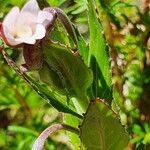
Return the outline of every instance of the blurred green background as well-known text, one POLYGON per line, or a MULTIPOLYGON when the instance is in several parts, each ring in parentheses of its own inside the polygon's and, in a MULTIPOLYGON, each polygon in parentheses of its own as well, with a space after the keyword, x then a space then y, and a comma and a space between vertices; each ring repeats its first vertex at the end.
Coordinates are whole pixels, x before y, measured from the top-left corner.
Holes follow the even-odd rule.
MULTIPOLYGON (((113 77, 114 93, 114 97, 115 101, 113 105, 114 109, 118 108, 120 112, 121 122, 128 127, 127 128, 130 134, 131 138, 128 148, 132 150, 137 149, 142 150, 146 149, 149 150, 150 138, 150 4, 149 0, 96 0, 101 3, 97 7, 98 14, 103 26, 106 37, 110 48, 111 64, 113 77)), ((6 63, 0 54, 0 149, 5 150, 11 149, 12 150, 22 150, 31 149, 32 144, 42 130, 43 130, 48 126, 54 123, 62 122, 63 115, 50 106, 47 102, 43 100, 23 81, 18 77, 6 63)), ((74 22, 87 42, 89 38, 89 32, 87 23, 86 4, 86 0, 48 0, 48 3, 52 6, 60 7, 67 13, 73 23, 74 22)), ((68 149, 72 149, 72 146, 64 132, 60 132, 50 137, 46 144, 46 149, 52 150, 58 149, 63 150, 68 149)), ((7 12, 15 5, 21 7, 25 2, 25 0, 0 0, 0 20, 2 21, 7 12)), ((11 56, 15 58, 16 53, 12 51, 11 56)))

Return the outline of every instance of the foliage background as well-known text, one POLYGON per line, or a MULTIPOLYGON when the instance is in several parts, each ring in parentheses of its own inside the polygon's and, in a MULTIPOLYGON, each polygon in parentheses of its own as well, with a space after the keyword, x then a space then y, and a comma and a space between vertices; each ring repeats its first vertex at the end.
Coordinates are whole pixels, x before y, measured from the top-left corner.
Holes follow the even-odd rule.
MULTIPOLYGON (((99 4, 97 10, 99 14, 110 49, 112 72, 113 76, 114 94, 115 103, 113 105, 116 110, 116 105, 120 112, 121 122, 125 125, 127 125, 131 138, 129 145, 129 149, 149 149, 150 139, 150 83, 150 30, 149 26, 150 22, 150 2, 147 0, 111 0, 113 1, 105 0, 106 1, 98 0, 99 4)), ((51 107, 47 102, 43 100, 23 81, 17 76, 5 62, 1 55, 0 58, 0 134, 0 149, 18 149, 16 150, 30 149, 33 142, 40 132, 50 125, 56 122, 62 122, 63 115, 51 107)), ((71 20, 73 22, 77 25, 78 29, 87 41, 89 40, 89 30, 87 24, 86 0, 48 0, 50 5, 62 8, 67 13, 71 20)), ((60 132, 50 137, 47 142, 46 149, 71 149, 72 147, 64 132, 60 132)), ((10 8, 15 5, 21 7, 25 1, 11 0, 4 1, 0 0, 0 17, 1 21, 10 8)), ((12 57, 16 57, 16 53, 10 51, 12 57)))

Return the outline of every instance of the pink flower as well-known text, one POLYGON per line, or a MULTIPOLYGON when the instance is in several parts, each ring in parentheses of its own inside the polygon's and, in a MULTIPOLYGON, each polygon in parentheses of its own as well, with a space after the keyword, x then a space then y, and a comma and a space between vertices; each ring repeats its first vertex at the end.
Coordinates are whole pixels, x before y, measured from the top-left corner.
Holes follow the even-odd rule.
POLYGON ((52 22, 53 20, 53 16, 50 12, 42 10, 42 12, 40 9, 36 1, 37 0, 29 0, 21 10, 17 7, 13 7, 4 19, 4 20, 1 26, 1 35, 6 43, 7 44, 11 46, 15 46, 19 45, 23 43, 30 44, 35 44, 37 40, 39 40, 43 38, 46 34, 46 30, 48 26, 48 24, 52 22))

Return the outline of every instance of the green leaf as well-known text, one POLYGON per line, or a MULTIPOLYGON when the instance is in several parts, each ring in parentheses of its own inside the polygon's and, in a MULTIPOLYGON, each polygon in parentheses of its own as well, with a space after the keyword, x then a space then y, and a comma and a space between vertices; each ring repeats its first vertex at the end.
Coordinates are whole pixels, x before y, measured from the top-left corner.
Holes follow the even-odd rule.
POLYGON ((66 99, 65 98, 60 96, 61 95, 56 94, 52 91, 50 89, 48 90, 44 84, 42 87, 42 85, 35 81, 31 78, 28 76, 24 74, 23 77, 29 84, 40 96, 46 100, 55 108, 59 111, 62 112, 72 114, 72 115, 77 117, 81 119, 83 117, 80 114, 76 113, 71 105, 67 105, 65 102, 66 99))
POLYGON ((39 134, 37 132, 32 130, 33 129, 29 129, 25 127, 17 126, 13 125, 15 126, 10 126, 9 125, 8 130, 11 131, 24 134, 27 134, 30 135, 28 134, 36 136, 39 134))
POLYGON ((52 6, 59 6, 63 4, 66 0, 47 0, 50 4, 52 6))
MULTIPOLYGON (((77 127, 78 127, 80 120, 77 118, 69 114, 65 114, 64 117, 64 123, 71 126, 76 128, 77 127)), ((67 132, 67 134, 69 138, 71 143, 72 143, 73 147, 74 150, 75 148, 75 150, 79 148, 80 144, 80 141, 79 136, 71 132, 67 132)))
POLYGON ((125 131, 125 130, 119 121, 116 115, 109 107, 107 103, 107 105, 103 102, 99 100, 96 101, 91 103, 85 115, 85 117, 80 128, 80 130, 81 140, 86 149, 91 150, 122 150, 127 146, 129 138, 128 134, 125 131))
POLYGON ((108 17, 105 19, 110 20, 112 20, 110 21, 116 25, 119 30, 120 28, 120 23, 118 19, 115 15, 112 9, 110 8, 109 7, 106 3, 107 2, 102 1, 104 0, 99 0, 99 7, 97 8, 99 11, 100 19, 102 17, 103 18, 104 16, 104 19, 106 15, 108 17))
POLYGON ((68 106, 65 102, 66 100, 67 99, 57 94, 49 88, 48 90, 45 85, 44 85, 39 82, 38 82, 30 77, 30 76, 25 73, 22 72, 15 63, 9 56, 7 52, 4 50, 2 50, 2 53, 4 57, 7 62, 20 77, 21 75, 22 79, 23 79, 39 94, 42 98, 46 100, 55 108, 59 111, 66 113, 72 114, 72 115, 77 117, 81 119, 82 117, 81 115, 75 112, 73 107, 70 105, 68 106))
POLYGON ((88 0, 88 12, 89 18, 90 36, 90 42, 89 59, 89 63, 92 69, 94 74, 93 91, 94 96, 97 97, 108 99, 110 103, 112 99, 112 89, 111 76, 109 58, 109 50, 105 37, 103 33, 104 32, 102 26, 97 18, 96 13, 94 7, 94 1, 92 0, 88 0))
POLYGON ((82 36, 76 28, 75 31, 77 38, 78 50, 81 56, 82 56, 82 60, 83 59, 85 64, 88 65, 88 60, 89 52, 89 48, 82 36))
POLYGON ((82 13, 87 9, 86 0, 75 0, 76 5, 75 3, 75 5, 76 9, 72 11, 72 14, 75 14, 73 15, 82 13))
POLYGON ((75 97, 79 99, 79 103, 84 105, 85 108, 88 102, 87 97, 87 91, 91 85, 92 81, 92 73, 90 69, 84 64, 82 59, 78 56, 72 54, 67 48, 58 45, 52 44, 48 44, 50 45, 45 46, 43 50, 44 52, 44 56, 46 64, 45 68, 40 71, 40 76, 42 81, 46 83, 50 86, 54 88, 54 90, 59 92, 60 93, 70 97, 75 97))

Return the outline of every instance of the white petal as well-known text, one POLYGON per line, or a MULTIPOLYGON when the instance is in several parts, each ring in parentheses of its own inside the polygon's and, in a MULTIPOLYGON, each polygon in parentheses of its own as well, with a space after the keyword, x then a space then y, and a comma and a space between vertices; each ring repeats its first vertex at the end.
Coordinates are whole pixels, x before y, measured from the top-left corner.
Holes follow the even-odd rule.
POLYGON ((53 15, 50 13, 46 11, 39 11, 37 21, 37 23, 43 24, 46 28, 50 22, 51 23, 53 20, 53 15))
POLYGON ((16 40, 11 34, 7 28, 7 27, 3 25, 3 29, 4 35, 9 45, 14 46, 15 46, 22 43, 23 42, 17 41, 16 40))
POLYGON ((36 39, 41 39, 45 36, 46 32, 46 31, 45 27, 41 24, 37 24, 35 34, 33 35, 35 38, 36 39))
POLYGON ((18 7, 13 7, 4 19, 3 24, 3 25, 9 29, 10 31, 10 28, 14 27, 14 25, 19 15, 20 11, 18 7))
POLYGON ((28 12, 32 14, 37 16, 39 11, 40 11, 40 9, 36 0, 29 0, 24 6, 21 11, 22 12, 28 12))
POLYGON ((33 26, 31 25, 36 24, 37 18, 36 16, 28 12, 21 12, 19 16, 18 17, 17 22, 16 20, 16 25, 17 29, 19 26, 23 26, 27 25, 28 26, 33 26))
POLYGON ((17 37, 21 37, 19 38, 24 37, 31 37, 32 35, 32 31, 31 27, 26 25, 23 25, 18 28, 17 29, 17 34, 16 32, 17 37))
POLYGON ((35 44, 36 42, 35 38, 33 37, 20 37, 22 38, 18 38, 15 40, 22 43, 31 44, 35 44))

